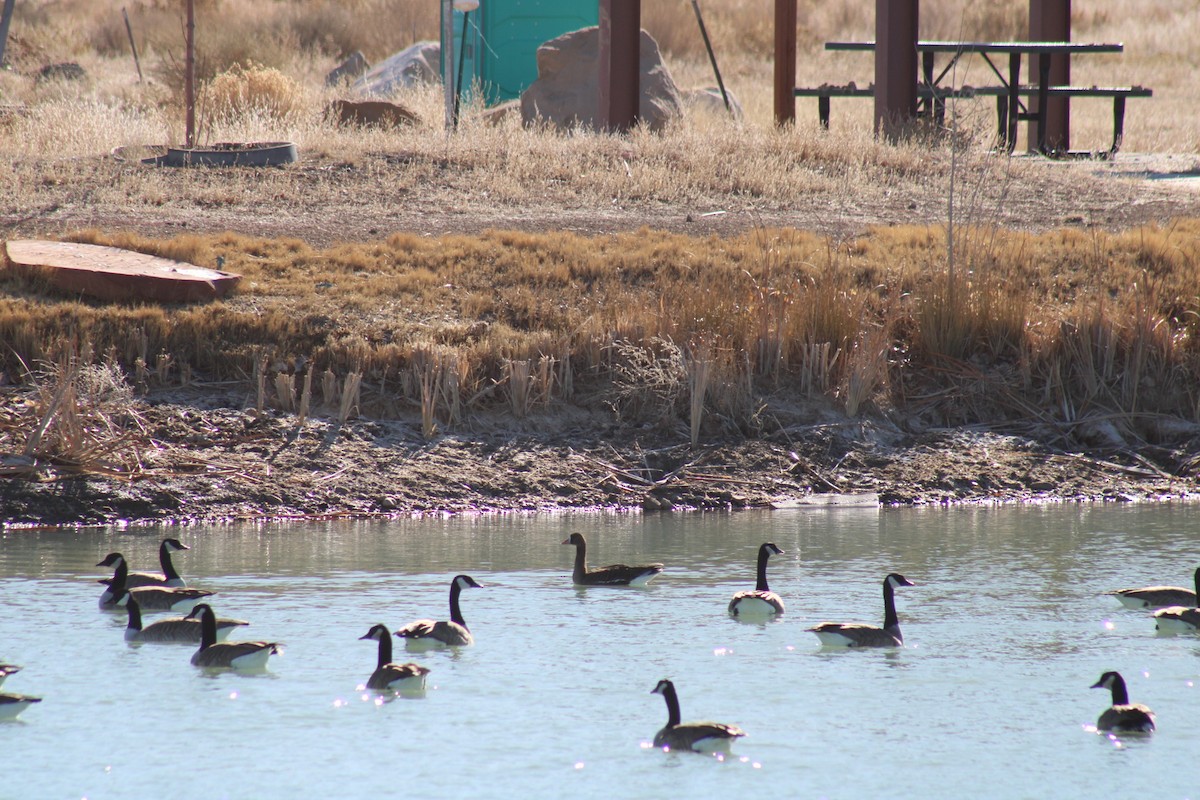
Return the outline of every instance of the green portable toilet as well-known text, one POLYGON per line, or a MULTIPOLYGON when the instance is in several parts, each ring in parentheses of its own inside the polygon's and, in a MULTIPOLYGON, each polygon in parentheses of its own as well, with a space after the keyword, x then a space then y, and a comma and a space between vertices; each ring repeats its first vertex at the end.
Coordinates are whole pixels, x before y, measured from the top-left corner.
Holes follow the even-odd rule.
POLYGON ((567 32, 598 24, 599 0, 480 0, 480 7, 466 15, 457 10, 453 12, 453 72, 448 70, 443 57, 442 74, 458 74, 458 64, 462 64, 462 89, 465 96, 474 88, 482 90, 484 102, 490 105, 517 98, 537 77, 536 51, 541 44, 567 32), (466 20, 466 32, 464 37, 464 16, 466 20))

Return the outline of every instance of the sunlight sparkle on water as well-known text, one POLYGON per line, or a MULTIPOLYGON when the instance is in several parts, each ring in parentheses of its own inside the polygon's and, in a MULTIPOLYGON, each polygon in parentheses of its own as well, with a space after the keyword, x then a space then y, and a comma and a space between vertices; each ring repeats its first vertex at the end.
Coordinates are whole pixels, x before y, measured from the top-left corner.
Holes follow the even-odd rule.
POLYGON ((583 769, 585 765, 584 762, 580 761, 579 762, 575 762, 574 767, 574 769, 579 770, 583 769))
POLYGON ((234 700, 238 699, 238 694, 236 691, 232 691, 229 695, 227 699, 234 700))
POLYGON ((1105 629, 1110 631, 1115 630, 1115 624, 1110 620, 1104 620, 1103 626, 1105 629))
POLYGON ((721 647, 713 649, 713 655, 718 656, 732 655, 734 651, 730 648, 721 647))

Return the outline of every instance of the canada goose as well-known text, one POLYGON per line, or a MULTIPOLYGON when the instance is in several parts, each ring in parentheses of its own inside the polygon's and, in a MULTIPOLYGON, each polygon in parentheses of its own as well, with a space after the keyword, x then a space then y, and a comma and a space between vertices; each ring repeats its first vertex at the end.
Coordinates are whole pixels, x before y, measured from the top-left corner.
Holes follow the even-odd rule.
POLYGON ((815 633, 823 645, 830 646, 861 647, 898 647, 903 645, 903 640, 894 603, 894 588, 916 585, 898 573, 891 573, 883 580, 883 591, 885 614, 883 627, 854 623, 835 623, 825 622, 807 630, 815 633))
MULTIPOLYGON (((128 622, 124 636, 128 642, 176 643, 199 644, 202 639, 202 623, 200 619, 184 617, 175 617, 157 621, 143 628, 139 602, 131 596, 125 602, 128 615, 128 622)), ((248 622, 236 619, 216 618, 216 641, 223 641, 235 627, 248 625, 248 622)))
POLYGON ((0 685, 3 684, 7 677, 20 671, 21 667, 15 665, 4 663, 0 663, 0 685))
POLYGON ((426 677, 430 669, 412 662, 400 664, 392 662, 392 644, 391 635, 386 626, 382 624, 376 624, 360 640, 378 640, 378 659, 376 668, 366 683, 366 687, 373 690, 411 692, 419 691, 425 689, 426 677))
MULTIPOLYGON (((186 583, 174 567, 171 556, 172 551, 190 550, 189 546, 182 544, 178 539, 168 538, 162 540, 159 547, 159 560, 162 570, 162 574, 136 571, 127 571, 126 586, 132 588, 147 586, 186 587, 186 583)), ((101 583, 110 584, 110 579, 102 579, 101 583)))
POLYGON ((405 639, 408 649, 415 650, 455 646, 467 646, 473 644, 473 637, 466 625, 459 606, 459 595, 464 588, 482 588, 474 579, 466 575, 458 575, 451 581, 449 598, 450 614, 450 621, 420 619, 412 622, 395 632, 395 636, 405 639))
POLYGON ((575 585, 584 586, 643 586, 663 571, 663 564, 657 563, 630 566, 621 564, 589 569, 586 565, 586 541, 581 533, 576 532, 571 534, 562 544, 576 546, 575 562, 572 577, 575 585))
POLYGON ((1155 586, 1115 590, 1107 593, 1116 597, 1126 607, 1136 609, 1156 609, 1174 606, 1197 607, 1197 597, 1200 592, 1200 566, 1194 573, 1194 591, 1182 587, 1162 586, 1155 586))
POLYGON ((1130 733, 1150 733, 1155 730, 1154 713, 1144 705, 1130 703, 1125 681, 1117 671, 1104 672, 1099 681, 1089 688, 1107 688, 1111 690, 1113 704, 1101 714, 1097 722, 1097 729, 1101 731, 1112 731, 1130 733))
POLYGON ((16 718, 20 713, 31 705, 42 701, 42 698, 26 695, 6 693, 0 693, 0 720, 11 720, 16 718))
POLYGON ((784 552, 773 543, 768 542, 761 545, 758 552, 757 569, 757 581, 755 590, 737 592, 730 601, 728 608, 729 613, 738 616, 750 616, 775 615, 784 613, 784 603, 778 595, 769 589, 766 573, 768 559, 773 554, 780 554, 784 552))
POLYGON ((1155 611, 1154 616, 1156 623, 1156 630, 1171 633, 1194 633, 1200 630, 1200 608, 1183 606, 1170 606, 1155 611))
POLYGON ((208 604, 202 603, 195 606, 186 617, 190 619, 199 618, 202 632, 199 649, 192 655, 191 662, 194 666, 213 668, 229 668, 243 670, 264 670, 269 656, 279 653, 278 643, 259 641, 233 642, 217 642, 216 615, 208 604))
POLYGON ((667 706, 668 716, 667 724, 654 736, 653 745, 657 748, 662 748, 670 750, 688 750, 705 753, 718 751, 727 752, 735 739, 747 735, 736 726, 713 722, 694 722, 681 724, 680 707, 675 688, 671 680, 664 679, 659 681, 652 693, 663 695, 667 706))
POLYGON ((157 586, 148 586, 129 588, 127 583, 128 565, 122 554, 113 552, 96 565, 114 567, 114 574, 107 589, 102 594, 99 601, 100 608, 113 610, 123 606, 126 595, 135 596, 142 610, 183 610, 192 606, 200 599, 215 594, 210 591, 188 588, 157 586))

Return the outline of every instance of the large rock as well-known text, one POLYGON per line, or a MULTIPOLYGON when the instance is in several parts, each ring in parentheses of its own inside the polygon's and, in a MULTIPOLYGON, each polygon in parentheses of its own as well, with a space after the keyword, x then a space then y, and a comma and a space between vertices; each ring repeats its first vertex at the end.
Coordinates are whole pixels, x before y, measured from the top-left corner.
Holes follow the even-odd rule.
POLYGON ((734 119, 739 121, 743 120, 743 111, 741 103, 731 90, 726 88, 724 98, 719 86, 705 86, 680 91, 685 104, 694 109, 700 109, 707 113, 719 115, 730 115, 734 119), (729 108, 725 104, 725 97, 729 102, 729 108))
POLYGON ((382 61, 352 83, 351 89, 361 95, 386 98, 401 89, 440 81, 440 43, 435 41, 423 41, 414 44, 382 61))
POLYGON ((358 78, 368 71, 370 67, 369 63, 361 51, 355 51, 327 75, 325 81, 326 86, 331 87, 340 86, 358 78))
MULTIPOLYGON (((599 60, 599 27, 589 27, 564 34, 541 45, 537 51, 538 78, 521 94, 522 120, 528 125, 542 119, 561 129, 568 129, 578 126, 597 128, 599 60)), ((657 42, 643 29, 640 35, 640 82, 639 119, 652 130, 660 130, 668 121, 681 115, 682 103, 679 91, 662 59, 657 42)))

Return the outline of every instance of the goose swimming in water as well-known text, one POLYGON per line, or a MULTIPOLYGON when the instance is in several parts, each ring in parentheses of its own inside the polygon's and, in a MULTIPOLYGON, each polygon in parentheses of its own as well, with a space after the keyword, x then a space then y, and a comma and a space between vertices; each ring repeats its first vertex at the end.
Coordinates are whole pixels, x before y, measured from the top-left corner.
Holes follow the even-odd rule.
MULTIPOLYGON (((162 574, 138 571, 127 571, 126 586, 132 588, 147 586, 186 587, 186 583, 175 568, 171 556, 172 552, 178 551, 189 550, 189 546, 185 545, 175 538, 166 538, 161 541, 159 548, 159 562, 162 570, 162 574)), ((109 579, 102 579, 100 583, 109 583, 109 579)))
POLYGON ((1118 672, 1110 671, 1104 673, 1096 684, 1089 688, 1107 688, 1111 690, 1112 705, 1101 714, 1097 721, 1097 730, 1102 731, 1111 731, 1129 733, 1150 733, 1155 730, 1154 713, 1142 704, 1130 704, 1125 680, 1118 672))
MULTIPOLYGON (((128 621, 124 636, 126 641, 135 642, 200 644, 202 638, 202 622, 199 618, 175 617, 156 621, 148 626, 143 627, 139 602, 130 596, 124 603, 128 614, 128 621)), ((217 642, 225 640, 231 631, 238 627, 248 625, 248 622, 235 619, 215 618, 217 642)))
POLYGON ((201 625, 201 635, 200 648, 192 655, 191 662, 194 666, 210 668, 226 668, 249 671, 265 669, 269 657, 279 652, 279 643, 261 641, 217 642, 216 617, 212 608, 206 602, 195 606, 187 616, 188 619, 199 618, 201 625))
POLYGON ((1154 586, 1116 590, 1106 593, 1116 597, 1124 606, 1134 609, 1158 609, 1174 606, 1194 607, 1198 606, 1197 597, 1200 592, 1200 566, 1194 573, 1194 591, 1182 587, 1164 586, 1154 586))
POLYGON ((156 586, 128 587, 128 565, 122 554, 115 552, 110 554, 96 566, 114 567, 114 574, 107 589, 101 595, 99 605, 101 609, 113 610, 122 607, 126 596, 131 595, 136 598, 142 610, 185 610, 193 606, 200 599, 215 594, 210 591, 191 588, 156 586))
POLYGON ((412 662, 404 663, 396 663, 392 661, 392 635, 384 624, 375 624, 361 640, 376 640, 378 644, 378 659, 376 668, 366 683, 366 688, 381 691, 416 692, 424 689, 427 675, 430 669, 412 662))
POLYGON ((680 707, 675 687, 669 679, 662 679, 650 693, 663 695, 668 713, 668 723, 654 736, 653 747, 671 750, 687 750, 706 753, 717 752, 728 752, 733 741, 747 734, 737 726, 714 722, 699 722, 681 723, 680 707))
POLYGON ((27 708, 33 704, 41 702, 43 698, 26 695, 7 693, 0 693, 0 720, 10 720, 14 719, 27 708))
POLYGON ((894 603, 894 588, 915 585, 899 573, 891 573, 883 580, 883 593, 885 613, 883 628, 857 623, 837 623, 827 622, 808 629, 819 637, 822 645, 831 646, 860 647, 899 647, 903 645, 903 640, 894 603))
POLYGON ((1200 608, 1183 606, 1171 606, 1154 611, 1154 615, 1157 631, 1165 633, 1194 633, 1200 630, 1200 608))
POLYGON ((408 649, 413 650, 447 647, 468 646, 473 644, 473 637, 466 625, 460 609, 459 596, 464 588, 481 588, 480 584, 468 575, 457 575, 451 582, 449 598, 450 612, 450 621, 421 619, 412 622, 395 632, 395 636, 405 639, 408 649))
POLYGON ((581 533, 576 532, 571 534, 562 544, 575 546, 576 550, 574 566, 572 575, 573 583, 578 586, 643 586, 663 571, 663 564, 657 563, 630 566, 621 564, 589 569, 586 565, 586 540, 581 533))
POLYGON ((757 582, 754 591, 738 591, 730 601, 728 608, 730 614, 741 617, 778 615, 784 613, 784 604, 781 598, 769 588, 766 575, 767 561, 772 554, 780 554, 784 552, 773 543, 768 542, 761 545, 758 552, 757 571, 757 582))

